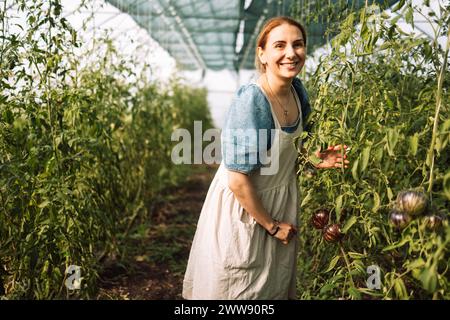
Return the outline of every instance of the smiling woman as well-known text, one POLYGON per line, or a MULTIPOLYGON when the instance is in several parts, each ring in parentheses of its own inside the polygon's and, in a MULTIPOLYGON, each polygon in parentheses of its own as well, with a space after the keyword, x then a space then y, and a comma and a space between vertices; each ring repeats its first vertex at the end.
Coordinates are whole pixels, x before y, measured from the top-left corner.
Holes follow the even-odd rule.
MULTIPOLYGON (((222 146, 223 160, 212 182, 201 212, 188 263, 183 286, 183 297, 187 299, 296 299, 296 277, 298 196, 295 165, 301 143, 294 144, 304 128, 306 118, 311 110, 306 91, 297 76, 304 65, 306 57, 306 32, 298 22, 287 17, 277 17, 267 21, 258 38, 256 52, 256 66, 262 75, 255 82, 240 87, 231 105, 222 134, 222 146), (270 153, 269 159, 265 158, 266 153, 270 153)), ((349 163, 340 156, 340 145, 317 155, 323 161, 319 168, 336 168, 349 163)))
MULTIPOLYGON (((258 71, 262 74, 266 72, 267 57, 270 53, 279 54, 278 58, 282 58, 283 51, 290 46, 290 41, 293 41, 293 53, 297 54, 298 60, 296 60, 281 62, 283 64, 290 64, 299 69, 296 74, 301 70, 305 62, 306 56, 306 43, 307 39, 306 32, 303 26, 295 20, 283 17, 283 19, 277 18, 271 19, 260 34, 257 41, 257 53, 255 57, 255 65, 258 71), (294 37, 291 40, 288 36, 294 37)), ((293 57, 288 54, 287 59, 292 59, 293 57)), ((296 70, 293 67, 291 70, 296 70)))

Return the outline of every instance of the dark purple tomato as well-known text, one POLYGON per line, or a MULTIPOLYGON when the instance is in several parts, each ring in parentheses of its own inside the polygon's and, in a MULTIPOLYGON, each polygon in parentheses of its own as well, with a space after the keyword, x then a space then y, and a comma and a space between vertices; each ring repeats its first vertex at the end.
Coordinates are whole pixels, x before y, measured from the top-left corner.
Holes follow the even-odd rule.
POLYGON ((403 212, 397 210, 393 210, 390 214, 390 221, 391 223, 396 229, 401 230, 402 230, 410 223, 411 219, 409 215, 403 212))
POLYGON ((396 202, 396 208, 400 211, 405 213, 411 217, 414 218, 423 214, 426 212, 428 205, 428 200, 426 196, 423 192, 417 191, 410 190, 406 191, 403 191, 398 194, 396 202))
POLYGON ((343 233, 341 231, 339 224, 331 224, 327 226, 326 226, 323 231, 323 236, 324 240, 328 242, 333 243, 340 241, 343 237, 343 233))
POLYGON ((317 229, 322 229, 328 224, 329 218, 329 211, 326 209, 319 209, 313 213, 313 215, 311 219, 312 225, 317 229))
POLYGON ((437 215, 430 215, 425 217, 426 225, 428 229, 433 230, 437 230, 441 227, 443 220, 443 219, 441 216, 437 215))

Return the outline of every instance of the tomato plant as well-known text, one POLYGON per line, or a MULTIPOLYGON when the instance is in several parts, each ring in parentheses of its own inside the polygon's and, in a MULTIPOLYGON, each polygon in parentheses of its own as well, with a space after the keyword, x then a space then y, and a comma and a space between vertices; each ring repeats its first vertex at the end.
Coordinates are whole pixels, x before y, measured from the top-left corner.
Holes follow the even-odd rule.
POLYGON ((132 228, 149 218, 153 202, 161 189, 185 177, 185 168, 176 167, 171 161, 170 137, 174 127, 187 127, 195 120, 203 121, 205 128, 211 124, 205 90, 188 87, 175 80, 165 88, 141 76, 127 66, 133 63, 121 56, 108 38, 96 39, 96 49, 78 56, 74 52, 81 42, 62 14, 60 1, 21 1, 3 1, 0 13, 1 36, 0 47, 0 286, 7 298, 49 299, 75 296, 85 298, 94 297, 102 261, 112 254, 122 257, 128 253, 121 244, 129 235, 132 228), (78 292, 65 287, 66 270, 69 265, 81 266, 82 286, 78 292), (15 13, 24 16, 27 24, 17 28, 13 27, 15 13), (81 68, 80 61, 91 61, 81 68), (6 10, 11 6, 17 11, 6 10))
MULTIPOLYGON (((299 254, 299 294, 302 298, 387 299, 448 299, 450 286, 449 261, 450 228, 447 221, 450 205, 448 194, 448 164, 450 160, 449 134, 450 122, 448 49, 450 38, 448 27, 449 10, 432 14, 437 37, 446 38, 446 47, 440 47, 437 42, 402 32, 396 20, 385 13, 375 15, 376 7, 367 5, 358 13, 350 13, 340 25, 340 32, 332 41, 332 52, 321 60, 316 71, 309 76, 308 87, 314 103, 314 112, 309 120, 315 124, 305 145, 306 152, 300 155, 299 180, 302 196, 301 217, 305 217, 299 232, 302 250, 299 254), (307 157, 317 148, 336 144, 346 144, 353 148, 348 155, 351 162, 350 170, 318 171, 314 178, 302 179, 302 173, 314 160, 307 157), (430 200, 424 216, 418 215, 408 224, 395 218, 402 228, 390 224, 390 213, 400 207, 395 205, 398 194, 407 190, 425 195, 430 200), (330 208, 330 223, 340 223, 345 237, 338 245, 327 244, 311 226, 309 219, 310 213, 322 207, 330 208), (368 266, 378 266, 381 271, 381 289, 368 288, 368 266), (445 219, 439 228, 425 228, 434 213, 445 219)), ((407 22, 413 25, 411 1, 404 1, 393 8, 408 16, 407 22)), ((404 201, 401 210, 413 210, 404 201)), ((422 205, 417 205, 414 212, 418 212, 422 205)))

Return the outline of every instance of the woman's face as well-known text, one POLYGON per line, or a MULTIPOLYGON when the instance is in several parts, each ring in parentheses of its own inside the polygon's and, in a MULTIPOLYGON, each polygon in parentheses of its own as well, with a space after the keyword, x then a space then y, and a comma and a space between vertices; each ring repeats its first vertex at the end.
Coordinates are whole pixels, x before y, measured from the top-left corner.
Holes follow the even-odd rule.
POLYGON ((262 64, 266 63, 266 72, 282 78, 286 78, 290 79, 295 77, 301 70, 304 65, 306 57, 306 47, 301 30, 295 26, 285 23, 271 30, 266 41, 265 49, 259 48, 259 57, 262 64))

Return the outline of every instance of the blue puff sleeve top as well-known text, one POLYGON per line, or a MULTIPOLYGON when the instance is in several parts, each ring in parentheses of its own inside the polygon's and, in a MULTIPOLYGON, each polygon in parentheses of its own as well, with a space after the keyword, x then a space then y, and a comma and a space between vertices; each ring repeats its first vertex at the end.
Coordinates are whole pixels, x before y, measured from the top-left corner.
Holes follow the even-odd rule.
MULTIPOLYGON (((259 150, 263 148, 270 149, 273 132, 271 129, 275 129, 275 123, 271 111, 269 102, 264 94, 258 86, 254 83, 250 83, 239 88, 236 95, 233 100, 227 115, 221 138, 222 148, 222 156, 224 164, 227 169, 247 174, 263 166, 259 157, 259 150), (266 134, 259 134, 259 132, 265 132, 266 134)), ((294 78, 292 85, 298 96, 301 104, 301 108, 303 123, 303 129, 307 131, 311 130, 305 120, 311 112, 311 108, 306 90, 299 78, 294 78)), ((285 131, 294 132, 298 124, 294 127, 287 127, 285 131)))

